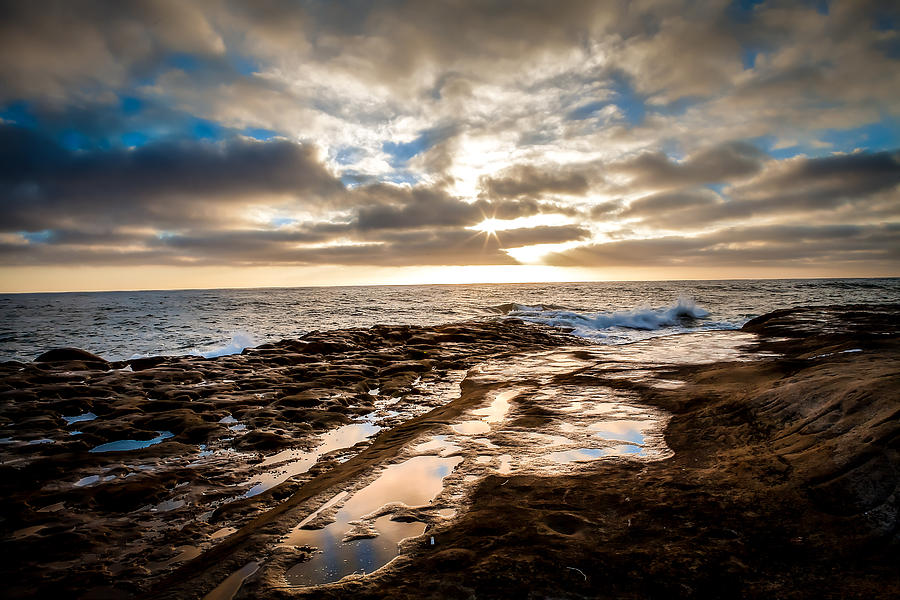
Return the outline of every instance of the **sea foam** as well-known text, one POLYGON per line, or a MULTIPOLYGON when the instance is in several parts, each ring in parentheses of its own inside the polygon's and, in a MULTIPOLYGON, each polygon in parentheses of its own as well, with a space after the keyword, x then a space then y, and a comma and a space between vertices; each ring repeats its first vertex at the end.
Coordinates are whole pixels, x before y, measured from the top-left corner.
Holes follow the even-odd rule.
POLYGON ((221 346, 215 347, 199 354, 206 358, 211 358, 235 354, 239 354, 246 348, 256 345, 254 338, 250 334, 243 332, 237 332, 232 335, 231 343, 221 346))
MULTIPOLYGON (((554 306, 509 304, 493 307, 489 310, 525 320, 570 330, 576 335, 591 338, 606 338, 615 330, 635 330, 649 332, 664 330, 683 331, 696 328, 700 325, 699 321, 708 319, 709 312, 698 306, 690 297, 681 297, 670 306, 659 308, 642 307, 623 311, 590 313, 573 311, 554 306)), ((716 328, 733 328, 736 326, 726 323, 715 323, 716 328)))

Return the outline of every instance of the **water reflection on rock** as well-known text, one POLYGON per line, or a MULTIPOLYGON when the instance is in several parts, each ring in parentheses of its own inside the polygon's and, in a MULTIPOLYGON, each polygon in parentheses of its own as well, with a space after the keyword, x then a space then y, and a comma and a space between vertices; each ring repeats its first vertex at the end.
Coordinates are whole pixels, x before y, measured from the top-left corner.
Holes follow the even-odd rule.
POLYGON ((288 545, 313 547, 319 550, 310 560, 294 566, 285 575, 290 585, 305 586, 335 581, 354 573, 369 573, 379 568, 398 555, 398 543, 406 538, 418 536, 424 532, 426 524, 422 522, 403 522, 392 520, 392 514, 381 515, 370 522, 365 518, 386 506, 394 508, 419 506, 427 504, 441 491, 444 478, 462 461, 461 457, 417 456, 401 463, 390 465, 371 483, 354 494, 338 510, 332 523, 320 529, 308 529, 302 524, 292 532, 285 541, 288 545))

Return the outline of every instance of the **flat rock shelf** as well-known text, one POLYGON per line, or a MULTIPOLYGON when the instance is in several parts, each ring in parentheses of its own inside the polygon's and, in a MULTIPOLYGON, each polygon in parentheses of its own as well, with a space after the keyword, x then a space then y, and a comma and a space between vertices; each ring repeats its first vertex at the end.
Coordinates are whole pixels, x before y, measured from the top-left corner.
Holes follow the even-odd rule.
POLYGON ((0 364, 0 437, 5 595, 11 598, 336 598, 717 597, 891 597, 900 592, 898 517, 900 362, 897 305, 791 308, 754 319, 741 330, 681 334, 619 346, 594 346, 555 329, 514 320, 423 327, 387 326, 316 333, 218 358, 167 357, 111 362, 70 349, 45 355, 40 362, 0 364))

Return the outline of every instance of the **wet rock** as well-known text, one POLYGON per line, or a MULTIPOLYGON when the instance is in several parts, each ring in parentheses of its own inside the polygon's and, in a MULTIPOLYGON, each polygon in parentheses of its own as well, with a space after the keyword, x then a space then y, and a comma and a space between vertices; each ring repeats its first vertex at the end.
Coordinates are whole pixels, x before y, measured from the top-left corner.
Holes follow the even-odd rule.
POLYGON ((67 362, 82 362, 88 364, 101 364, 108 367, 108 362, 100 356, 84 350, 76 348, 59 348, 47 351, 35 358, 34 361, 40 363, 67 362))
POLYGON ((296 441, 292 438, 288 437, 271 432, 263 431, 251 431, 242 437, 236 446, 243 450, 272 450, 292 446, 296 441))
POLYGON ((474 563, 476 559, 476 553, 471 550, 463 548, 450 548, 434 553, 433 559, 441 571, 458 571, 464 569, 474 563))
POLYGON ((286 396, 278 400, 278 404, 284 406, 298 408, 311 408, 320 405, 323 399, 328 397, 328 392, 320 390, 309 390, 286 396))
POLYGON ((544 518, 545 525, 555 532, 564 535, 572 535, 589 525, 585 519, 569 513, 551 513, 544 518))
POLYGON ((167 358, 165 357, 149 357, 145 358, 131 359, 128 363, 134 371, 139 371, 151 369, 166 362, 167 358))

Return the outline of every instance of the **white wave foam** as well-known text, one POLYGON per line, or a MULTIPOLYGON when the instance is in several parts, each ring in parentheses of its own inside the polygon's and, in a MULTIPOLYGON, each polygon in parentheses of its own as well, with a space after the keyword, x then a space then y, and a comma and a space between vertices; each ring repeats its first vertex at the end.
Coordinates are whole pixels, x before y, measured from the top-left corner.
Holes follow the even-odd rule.
POLYGON ((515 305, 513 309, 508 311, 509 316, 562 328, 571 329, 575 335, 596 339, 615 337, 614 341, 632 341, 646 336, 634 335, 638 332, 649 332, 673 329, 683 331, 706 325, 715 328, 733 328, 734 324, 709 322, 701 324, 696 321, 708 319, 709 312, 698 306, 691 298, 681 297, 672 305, 662 308, 643 307, 630 310, 607 313, 582 313, 554 308, 550 309, 540 306, 515 305), (628 334, 626 330, 631 330, 635 334, 628 334))
POLYGON ((237 332, 232 335, 232 338, 229 344, 211 349, 207 351, 198 353, 205 358, 211 358, 242 353, 245 348, 257 345, 253 337, 249 333, 243 332, 237 332))

